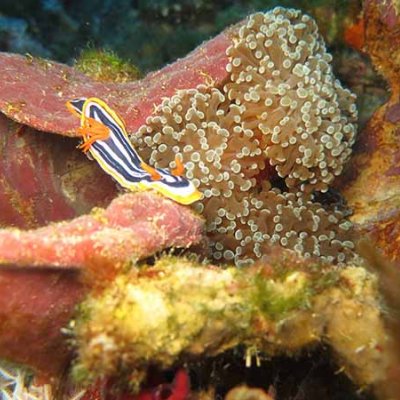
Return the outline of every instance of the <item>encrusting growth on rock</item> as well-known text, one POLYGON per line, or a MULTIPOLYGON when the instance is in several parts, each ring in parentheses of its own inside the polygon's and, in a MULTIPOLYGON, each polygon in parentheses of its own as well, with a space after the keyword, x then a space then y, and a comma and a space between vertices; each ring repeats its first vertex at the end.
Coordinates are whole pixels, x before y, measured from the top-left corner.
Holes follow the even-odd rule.
POLYGON ((276 8, 272 11, 251 15, 233 38, 233 44, 227 50, 229 80, 219 88, 201 85, 194 89, 180 90, 157 106, 154 113, 132 138, 143 156, 157 167, 175 168, 174 156, 179 154, 186 167, 186 176, 204 193, 204 199, 194 207, 206 217, 208 233, 212 240, 214 258, 242 265, 251 263, 262 257, 263 251, 274 243, 293 250, 306 257, 317 256, 329 262, 342 263, 351 259, 353 252, 352 226, 341 210, 323 207, 312 199, 312 191, 326 192, 334 177, 339 175, 350 155, 355 138, 355 123, 357 115, 354 96, 334 78, 330 64, 331 58, 312 18, 296 10, 276 8), (286 190, 273 189, 271 181, 283 178, 286 190))
POLYGON ((203 241, 203 220, 189 209, 151 191, 128 193, 120 196, 113 200, 106 209, 98 208, 92 210, 91 214, 81 216, 69 221, 64 221, 33 230, 0 229, 0 267, 4 265, 33 266, 39 267, 44 266, 85 268, 94 263, 106 263, 123 264, 129 261, 148 257, 159 251, 169 247, 178 248, 187 248, 194 244, 203 241))
POLYGON ((376 277, 361 267, 337 268, 302 260, 281 250, 271 262, 248 269, 229 268, 223 269, 199 264, 183 258, 163 257, 150 268, 143 267, 118 276, 104 291, 92 293, 82 304, 76 320, 72 324, 72 340, 76 344, 79 356, 74 368, 75 378, 88 382, 102 376, 130 377, 132 385, 138 385, 149 365, 157 365, 162 368, 171 367, 174 363, 195 360, 197 356, 206 357, 214 356, 241 344, 272 356, 278 354, 292 355, 308 346, 322 342, 331 346, 344 370, 358 383, 368 385, 381 382, 385 375, 385 370, 392 361, 379 305, 376 277))

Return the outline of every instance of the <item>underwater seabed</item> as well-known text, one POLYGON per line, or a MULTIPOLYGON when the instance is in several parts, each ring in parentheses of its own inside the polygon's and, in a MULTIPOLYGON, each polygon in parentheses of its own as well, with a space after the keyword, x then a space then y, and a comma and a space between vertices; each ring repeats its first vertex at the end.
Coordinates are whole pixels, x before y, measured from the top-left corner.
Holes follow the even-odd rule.
MULTIPOLYGON (((398 125, 400 121, 398 62, 400 7, 397 1, 365 1, 362 16, 349 22, 341 38, 348 46, 333 60, 313 19, 300 11, 282 8, 252 15, 203 44, 187 56, 139 80, 139 72, 110 53, 89 54, 73 67, 28 55, 0 53, 0 131, 1 135, 0 188, 0 357, 0 392, 4 398, 55 399, 63 395, 69 400, 200 399, 396 399, 400 397, 399 303, 399 155, 398 125), (185 166, 185 176, 204 196, 191 206, 181 205, 152 190, 121 193, 106 172, 115 165, 122 177, 131 168, 108 153, 98 165, 75 148, 82 133, 78 120, 67 111, 66 101, 97 97, 129 134, 134 149, 152 168, 179 169, 179 162, 185 166), (390 87, 388 102, 371 111, 382 95, 382 82, 373 73, 370 61, 390 87), (357 104, 366 125, 357 133, 357 104), (339 70, 343 86, 333 72, 339 70)), ((90 123, 83 134, 90 136, 90 123)))

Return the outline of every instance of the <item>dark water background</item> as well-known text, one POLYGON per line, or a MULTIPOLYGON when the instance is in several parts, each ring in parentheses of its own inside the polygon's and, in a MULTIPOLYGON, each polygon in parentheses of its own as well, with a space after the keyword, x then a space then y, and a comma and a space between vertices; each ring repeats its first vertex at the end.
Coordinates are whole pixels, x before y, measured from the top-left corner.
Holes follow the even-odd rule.
POLYGON ((6 51, 39 56, 72 64, 83 49, 90 47, 111 50, 123 59, 131 61, 144 72, 156 69, 186 54, 202 42, 213 36, 229 25, 239 21, 252 12, 257 11, 264 11, 278 5, 300 8, 315 16, 328 37, 333 41, 339 28, 336 20, 340 21, 350 8, 355 8, 360 4, 359 0, 217 0, 88 0, 0 0, 0 51, 6 51))

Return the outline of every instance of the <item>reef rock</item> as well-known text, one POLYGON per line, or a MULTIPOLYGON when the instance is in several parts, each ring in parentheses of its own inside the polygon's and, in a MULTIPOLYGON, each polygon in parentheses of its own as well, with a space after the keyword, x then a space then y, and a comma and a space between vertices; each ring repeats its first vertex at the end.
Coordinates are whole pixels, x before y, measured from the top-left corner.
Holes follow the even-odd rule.
POLYGON ((188 209, 156 194, 147 192, 123 195, 113 201, 107 209, 97 209, 90 214, 68 222, 56 223, 40 229, 25 231, 6 229, 0 231, 0 358, 4 357, 30 365, 43 373, 57 373, 70 354, 61 334, 61 328, 66 326, 77 303, 87 291, 79 278, 78 269, 85 269, 88 282, 92 285, 104 286, 117 270, 168 247, 186 248, 203 240, 202 231, 203 221, 188 209))
POLYGON ((126 194, 115 199, 106 210, 98 208, 93 210, 91 214, 82 216, 70 221, 52 224, 42 228, 24 231, 16 229, 6 229, 0 230, 0 265, 27 266, 40 266, 82 268, 93 262, 111 262, 115 264, 124 263, 142 258, 168 247, 186 248, 202 239, 202 219, 194 214, 190 210, 152 192, 142 192, 133 194, 126 194))
POLYGON ((123 83, 98 82, 68 66, 47 60, 5 53, 0 54, 0 74, 2 78, 0 85, 0 111, 17 122, 30 126, 39 130, 71 136, 75 136, 76 120, 65 108, 65 103, 72 99, 82 97, 101 97, 123 116, 129 132, 135 132, 152 112, 154 105, 159 103, 164 96, 170 96, 178 89, 193 87, 210 80, 221 83, 226 76, 225 66, 227 62, 225 50, 230 43, 229 29, 198 48, 187 57, 146 76, 143 80, 123 83))
POLYGON ((399 230, 400 212, 399 208, 400 190, 400 142, 399 138, 400 120, 400 105, 399 101, 400 83, 400 54, 399 50, 400 36, 397 28, 400 22, 398 2, 392 1, 383 2, 379 1, 366 1, 364 9, 365 39, 364 49, 370 55, 375 67, 389 83, 391 96, 386 104, 378 108, 364 129, 360 133, 356 152, 353 157, 351 167, 342 186, 343 194, 353 212, 351 219, 360 235, 368 235, 390 260, 400 263, 399 230))
MULTIPOLYGON (((122 84, 95 82, 71 68, 53 62, 6 54, 0 55, 0 109, 6 116, 40 130, 74 137, 75 120, 65 109, 64 102, 74 97, 91 96, 102 97, 125 118, 134 143, 154 165, 174 167, 172 153, 180 153, 187 168, 187 175, 204 192, 204 200, 195 207, 205 218, 215 260, 239 265, 261 259, 259 269, 216 268, 181 259, 164 258, 154 267, 140 270, 133 265, 124 275, 106 274, 107 285, 99 285, 99 273, 96 277, 96 288, 82 305, 91 317, 80 314, 64 332, 74 335, 80 359, 75 370, 91 378, 121 372, 120 365, 142 371, 155 362, 164 367, 198 356, 212 356, 239 344, 256 345, 267 354, 292 353, 321 341, 330 345, 349 375, 359 384, 385 386, 387 368, 393 365, 390 338, 382 317, 382 305, 376 276, 353 264, 355 233, 373 232, 372 238, 393 260, 398 258, 398 121, 398 65, 385 52, 396 48, 378 45, 382 39, 379 28, 397 43, 395 2, 366 1, 366 46, 393 86, 393 98, 377 112, 365 130, 347 180, 340 180, 348 203, 355 211, 352 220, 359 232, 355 232, 340 204, 317 202, 312 192, 323 192, 317 197, 330 202, 324 194, 348 162, 355 137, 355 97, 334 79, 328 54, 312 20, 299 12, 279 8, 265 14, 257 14, 195 50, 191 55, 139 81, 122 84), (294 251, 279 250, 280 262, 273 265, 264 258, 274 244, 294 251), (139 318, 133 320, 125 316, 134 314, 139 318), (339 270, 334 263, 348 266, 339 270)), ((186 246, 201 239, 201 220, 188 209, 149 193, 119 196, 106 210, 98 210, 74 220, 30 231, 7 229, 0 231, 0 247, 1 355, 53 373, 69 356, 59 329, 71 318, 73 308, 88 290, 77 276, 84 267, 95 273, 96 266, 129 262, 170 246, 186 246), (38 267, 57 267, 55 272, 38 267), (53 349, 60 347, 60 358, 53 349)), ((1 164, 0 192, 5 198, 3 209, 14 213, 7 222, 19 217, 35 226, 41 207, 26 208, 30 193, 36 194, 53 178, 46 168, 36 170, 45 182, 19 198, 18 173, 1 164)), ((11 167, 20 172, 28 164, 26 177, 30 177, 41 158, 14 157, 11 167)), ((2 118, 2 132, 11 134, 10 148, 3 134, 3 148, 15 151, 24 132, 7 130, 8 120, 2 118)), ((68 191, 55 198, 68 218, 80 212, 65 199, 68 191)), ((96 179, 91 184, 85 207, 105 194, 96 195, 96 179)), ((48 203, 48 219, 60 217, 48 203)), ((51 145, 42 149, 59 157, 51 145)), ((72 186, 88 187, 83 178, 72 186)))
POLYGON ((76 145, 71 140, 51 135, 45 135, 31 128, 10 121, 4 115, 0 114, 0 152, 2 156, 0 160, 0 227, 9 226, 28 229, 42 226, 51 222, 69 219, 88 212, 94 206, 106 206, 118 194, 115 185, 98 167, 95 163, 91 163, 86 157, 75 149, 76 145))

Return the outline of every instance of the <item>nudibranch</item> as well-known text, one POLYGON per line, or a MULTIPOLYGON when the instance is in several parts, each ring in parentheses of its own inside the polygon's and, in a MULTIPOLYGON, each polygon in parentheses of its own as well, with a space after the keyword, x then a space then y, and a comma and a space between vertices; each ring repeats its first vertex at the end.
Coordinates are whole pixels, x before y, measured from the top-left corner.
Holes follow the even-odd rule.
POLYGON ((202 195, 190 181, 183 176, 184 167, 179 158, 175 157, 176 168, 170 170, 162 168, 154 168, 144 162, 131 143, 122 118, 103 101, 97 98, 79 98, 68 102, 67 107, 72 113, 80 118, 81 124, 77 130, 84 142, 79 146, 85 153, 89 152, 105 172, 110 175, 123 187, 129 190, 138 190, 154 189, 169 198, 181 204, 190 204, 200 199, 202 195))

